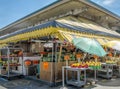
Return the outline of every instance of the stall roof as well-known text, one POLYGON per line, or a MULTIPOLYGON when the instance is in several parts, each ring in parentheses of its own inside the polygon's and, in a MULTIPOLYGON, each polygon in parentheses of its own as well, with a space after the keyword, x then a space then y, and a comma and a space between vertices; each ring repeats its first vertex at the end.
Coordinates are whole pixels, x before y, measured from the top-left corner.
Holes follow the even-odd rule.
POLYGON ((6 38, 20 34, 27 33, 25 32, 30 32, 36 30, 38 30, 49 27, 57 27, 64 28, 72 30, 76 30, 80 32, 84 32, 98 35, 108 36, 113 37, 120 38, 120 34, 116 32, 109 29, 107 29, 91 21, 84 18, 78 18, 71 16, 67 16, 69 17, 65 17, 57 20, 51 21, 49 21, 40 25, 33 27, 17 31, 12 33, 5 36, 0 37, 1 41, 2 39, 6 39, 6 38))
MULTIPOLYGON (((81 5, 83 6, 87 6, 89 7, 90 5, 90 9, 92 8, 93 10, 93 8, 97 10, 98 12, 105 13, 101 15, 106 15, 111 17, 109 18, 113 18, 115 20, 109 20, 115 22, 117 21, 117 23, 120 19, 120 17, 104 8, 94 3, 89 0, 57 0, 57 1, 43 8, 28 15, 12 23, 7 26, 6 26, 3 28, 1 30, 1 35, 3 35, 3 34, 2 30, 3 31, 5 30, 4 34, 8 34, 7 33, 12 31, 12 32, 17 29, 18 30, 29 26, 33 24, 36 24, 36 22, 41 20, 41 18, 43 18, 47 19, 51 17, 53 17, 57 15, 57 16, 61 13, 63 13, 58 11, 62 9, 63 9, 64 5, 66 6, 63 12, 66 12, 70 10, 71 9, 81 8, 79 6, 82 4, 78 3, 78 1, 85 5, 81 5), (43 14, 50 14, 46 16, 46 15, 43 14), (36 17, 39 17, 39 19, 37 18, 36 20, 36 17), (73 7, 70 6, 72 5, 73 7)), ((89 12, 91 12, 90 10, 89 12)))

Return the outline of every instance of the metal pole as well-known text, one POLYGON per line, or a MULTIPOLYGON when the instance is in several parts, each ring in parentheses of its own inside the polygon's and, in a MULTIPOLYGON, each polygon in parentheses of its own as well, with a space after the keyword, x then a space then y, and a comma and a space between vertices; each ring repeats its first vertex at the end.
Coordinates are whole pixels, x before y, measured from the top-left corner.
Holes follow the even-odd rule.
POLYGON ((85 68, 84 73, 85 77, 84 75, 85 80, 85 84, 86 82, 86 69, 85 68))
POLYGON ((94 71, 95 81, 96 83, 96 68, 94 71))
POLYGON ((23 56, 24 56, 23 53, 23 48, 22 50, 22 75, 24 75, 23 68, 24 63, 23 62, 24 57, 23 56))
POLYGON ((56 68, 59 66, 56 65, 57 63, 57 51, 58 43, 56 44, 55 42, 55 66, 54 65, 55 69, 55 86, 56 84, 56 73, 58 73, 58 69, 56 68))
POLYGON ((81 80, 80 78, 81 74, 81 70, 77 70, 77 80, 79 84, 81 80))
MULTIPOLYGON (((51 82, 50 80, 51 84, 53 79, 52 78, 53 72, 52 74, 53 70, 52 68, 53 66, 51 62, 51 82)), ((54 50, 52 46, 52 63, 53 61, 54 56, 53 58, 54 54, 53 56, 53 50, 54 50)))
POLYGON ((8 77, 10 77, 10 59, 9 54, 10 56, 10 51, 8 47, 7 48, 7 52, 8 64, 7 62, 8 66, 8 77))
POLYGON ((65 86, 64 79, 64 65, 62 68, 62 86, 64 87, 65 86))
POLYGON ((119 70, 118 68, 119 74, 120 77, 120 65, 118 66, 119 70))

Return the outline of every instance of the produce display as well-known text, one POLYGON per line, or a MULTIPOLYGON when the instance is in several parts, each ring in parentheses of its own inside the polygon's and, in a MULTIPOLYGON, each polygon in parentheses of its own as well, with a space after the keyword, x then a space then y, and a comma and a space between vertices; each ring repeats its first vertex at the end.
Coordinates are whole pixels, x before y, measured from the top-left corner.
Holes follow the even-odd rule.
POLYGON ((88 64, 85 63, 85 62, 81 62, 79 63, 75 63, 70 66, 73 68, 88 68, 88 64))
POLYGON ((101 67, 101 62, 100 62, 88 61, 90 62, 85 62, 75 63, 70 66, 73 68, 88 68, 89 67, 95 69, 100 69, 101 67))
POLYGON ((116 62, 112 60, 107 60, 106 63, 109 64, 115 64, 116 62))
POLYGON ((90 61, 85 63, 88 64, 89 67, 93 69, 101 69, 101 62, 98 62, 90 61))

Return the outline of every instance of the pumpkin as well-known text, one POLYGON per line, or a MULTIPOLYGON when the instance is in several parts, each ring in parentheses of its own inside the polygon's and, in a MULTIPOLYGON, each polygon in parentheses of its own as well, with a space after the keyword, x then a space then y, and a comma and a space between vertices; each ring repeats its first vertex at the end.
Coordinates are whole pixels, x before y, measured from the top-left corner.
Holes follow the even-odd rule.
POLYGON ((24 62, 25 66, 30 66, 32 63, 32 61, 30 60, 25 60, 24 62))
POLYGON ((18 56, 22 56, 23 54, 23 52, 21 50, 18 54, 18 56))
POLYGON ((111 57, 112 57, 112 53, 109 53, 108 56, 111 57))
POLYGON ((39 61, 37 60, 33 60, 33 64, 39 64, 39 61))

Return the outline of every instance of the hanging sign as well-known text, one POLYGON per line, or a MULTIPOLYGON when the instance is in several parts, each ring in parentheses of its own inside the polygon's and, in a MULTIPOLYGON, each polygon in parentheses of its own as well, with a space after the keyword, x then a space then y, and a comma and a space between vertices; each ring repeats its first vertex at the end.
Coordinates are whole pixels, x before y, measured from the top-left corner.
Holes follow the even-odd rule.
POLYGON ((111 57, 112 57, 112 53, 109 53, 108 56, 111 57))
POLYGON ((69 60, 70 58, 70 56, 69 55, 65 55, 64 58, 64 60, 69 60))
POLYGON ((48 70, 49 64, 48 62, 43 62, 43 68, 44 70, 48 70))
POLYGON ((76 54, 76 58, 78 59, 82 57, 82 54, 76 54))
POLYGON ((100 58, 96 55, 92 56, 95 58, 93 59, 97 59, 100 58))

